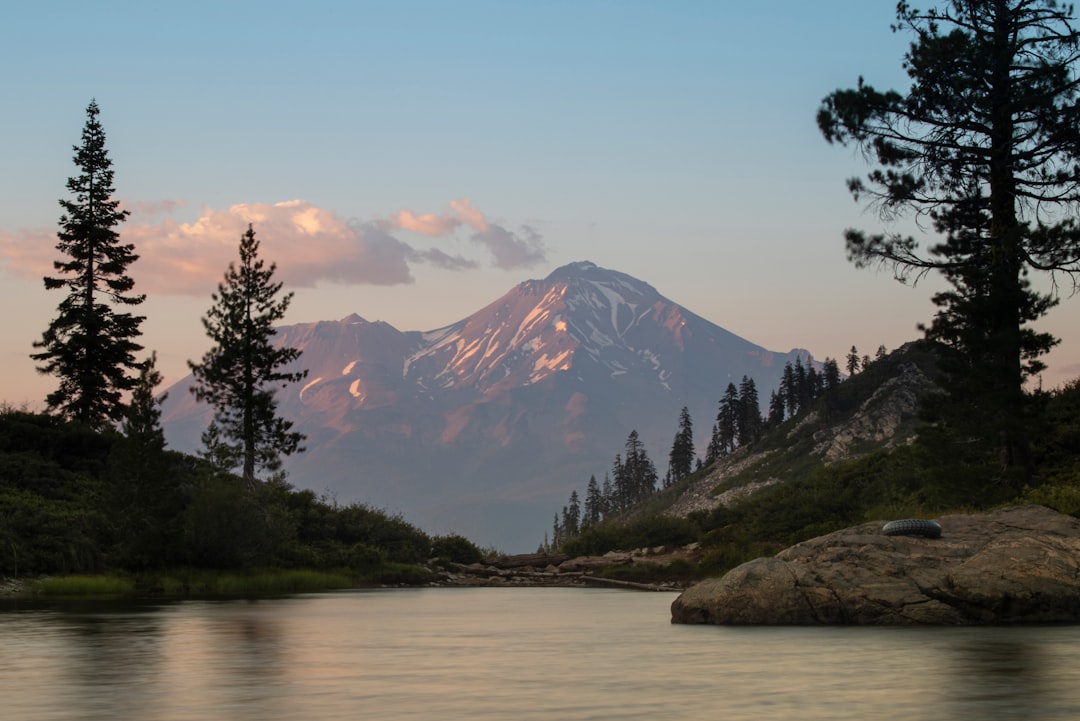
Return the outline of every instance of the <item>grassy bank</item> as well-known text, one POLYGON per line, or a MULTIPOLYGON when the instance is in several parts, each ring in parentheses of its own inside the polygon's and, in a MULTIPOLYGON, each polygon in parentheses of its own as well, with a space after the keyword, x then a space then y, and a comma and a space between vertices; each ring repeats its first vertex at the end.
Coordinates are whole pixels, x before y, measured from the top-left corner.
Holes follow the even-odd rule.
POLYGON ((30 594, 47 598, 109 598, 142 597, 232 596, 267 596, 341 589, 364 585, 363 581, 346 573, 295 569, 270 569, 240 572, 222 572, 199 569, 176 569, 167 571, 130 575, 90 575, 86 574, 52 577, 31 582, 25 587, 30 594))

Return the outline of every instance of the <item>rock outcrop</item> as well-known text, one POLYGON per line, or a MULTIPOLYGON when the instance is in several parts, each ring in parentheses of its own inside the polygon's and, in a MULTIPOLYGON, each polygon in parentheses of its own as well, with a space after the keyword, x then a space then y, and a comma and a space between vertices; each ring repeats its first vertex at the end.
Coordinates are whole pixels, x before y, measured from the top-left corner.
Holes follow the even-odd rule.
MULTIPOLYGON (((769 467, 775 461, 782 466, 785 456, 808 453, 826 465, 849 460, 868 453, 909 443, 914 439, 917 428, 916 420, 924 397, 941 391, 918 363, 911 361, 892 364, 893 372, 881 381, 854 410, 831 417, 814 410, 807 413, 786 431, 789 450, 760 450, 754 445, 744 446, 716 461, 707 475, 694 481, 664 513, 678 517, 686 517, 695 512, 710 511, 721 506, 728 506, 763 489, 788 480, 783 473, 773 473, 769 467), (809 436, 813 445, 807 450, 800 442, 809 436)), ((902 355, 914 352, 915 344, 907 344, 896 352, 902 355)))
POLYGON ((852 450, 860 444, 872 443, 875 448, 888 448, 911 439, 900 433, 904 423, 918 414, 923 397, 940 390, 928 376, 914 363, 906 363, 899 367, 898 374, 882 383, 849 419, 836 426, 817 431, 814 435, 816 446, 813 453, 822 457, 825 464, 849 459, 854 455, 852 450))
POLYGON ((1080 622, 1080 520, 1040 506, 1022 506, 981 514, 947 516, 937 519, 942 529, 941 539, 883 535, 881 521, 859 525, 792 546, 771 558, 760 558, 737 567, 719 579, 705 580, 682 593, 672 605, 672 623, 811 625, 831 624, 896 625, 933 624, 943 625, 1080 622))

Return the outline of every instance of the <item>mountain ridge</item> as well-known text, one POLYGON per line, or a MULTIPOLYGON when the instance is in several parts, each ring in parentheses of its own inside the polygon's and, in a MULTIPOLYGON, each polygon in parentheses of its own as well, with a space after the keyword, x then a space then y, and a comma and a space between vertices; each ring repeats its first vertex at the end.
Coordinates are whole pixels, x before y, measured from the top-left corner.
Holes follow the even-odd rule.
MULTIPOLYGON (((723 388, 745 375, 754 379, 764 398, 777 386, 785 363, 795 357, 809 358, 807 351, 774 352, 743 339, 666 298, 648 283, 584 260, 559 267, 542 280, 525 280, 496 300, 455 323, 429 331, 407 331, 351 313, 341 319, 278 327, 275 341, 303 350, 296 367, 309 370, 306 381, 278 392, 279 411, 307 436, 307 453, 286 460, 291 483, 386 508, 437 532, 459 532, 484 544, 529 551, 554 502, 592 475, 602 476, 631 430, 637 430, 652 458, 663 469, 681 407, 687 406, 696 422, 702 454, 723 388)), ((190 376, 172 387, 163 409, 163 425, 171 446, 184 451, 195 450, 210 413, 188 394, 190 376)))

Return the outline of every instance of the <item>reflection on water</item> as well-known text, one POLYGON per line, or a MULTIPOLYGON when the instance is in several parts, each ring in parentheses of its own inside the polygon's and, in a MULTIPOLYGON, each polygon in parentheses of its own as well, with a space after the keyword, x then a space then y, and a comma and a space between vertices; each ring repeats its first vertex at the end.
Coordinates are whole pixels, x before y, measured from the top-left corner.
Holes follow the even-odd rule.
POLYGON ((425 589, 340 593, 258 601, 0 606, 0 717, 25 721, 70 720, 340 719, 370 717, 385 719, 800 719, 1062 719, 1080 718, 1080 627, 874 629, 870 628, 724 628, 669 625, 668 607, 674 596, 592 589, 425 589))
POLYGON ((1064 666, 1077 663, 1076 640, 1073 629, 1061 629, 1060 636, 1051 628, 1040 628, 1030 636, 1014 629, 998 635, 982 634, 951 644, 945 649, 951 656, 947 669, 953 674, 951 707, 962 709, 987 709, 994 718, 1080 718, 1080 697, 1074 692, 1078 678, 1074 670, 1064 666))

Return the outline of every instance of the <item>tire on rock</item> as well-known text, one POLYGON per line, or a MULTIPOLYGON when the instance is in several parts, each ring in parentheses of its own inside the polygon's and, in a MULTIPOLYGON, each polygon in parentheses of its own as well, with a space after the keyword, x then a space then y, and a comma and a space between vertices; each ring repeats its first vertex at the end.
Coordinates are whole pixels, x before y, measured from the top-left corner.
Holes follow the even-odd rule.
POLYGON ((883 535, 894 536, 901 535, 931 538, 940 538, 942 533, 941 526, 935 521, 916 519, 904 519, 887 522, 882 528, 883 535))

